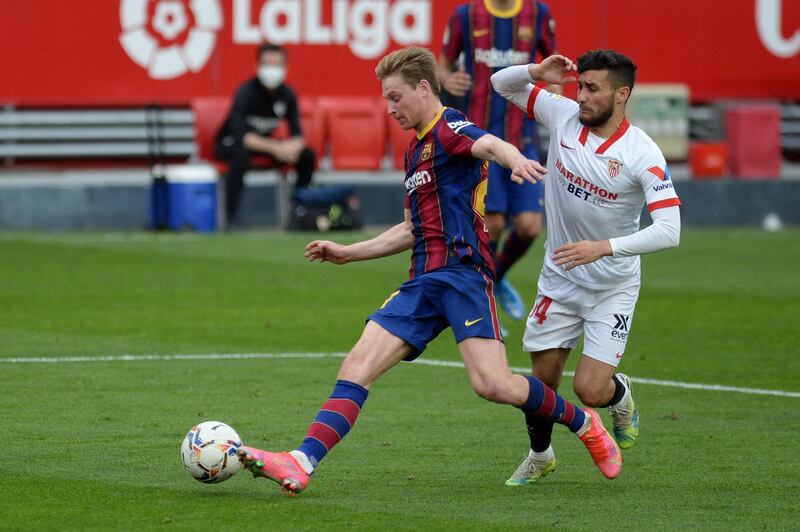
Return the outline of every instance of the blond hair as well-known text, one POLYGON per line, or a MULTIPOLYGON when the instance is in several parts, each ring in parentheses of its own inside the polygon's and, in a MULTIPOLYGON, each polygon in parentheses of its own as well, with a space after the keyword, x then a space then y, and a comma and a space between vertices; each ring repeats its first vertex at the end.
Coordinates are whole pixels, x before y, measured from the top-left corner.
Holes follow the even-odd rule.
POLYGON ((434 94, 438 96, 440 92, 440 85, 437 74, 436 59, 432 52, 425 48, 414 46, 410 46, 391 53, 383 57, 375 70, 376 76, 381 80, 395 74, 400 74, 408 84, 414 87, 422 80, 428 80, 434 94))

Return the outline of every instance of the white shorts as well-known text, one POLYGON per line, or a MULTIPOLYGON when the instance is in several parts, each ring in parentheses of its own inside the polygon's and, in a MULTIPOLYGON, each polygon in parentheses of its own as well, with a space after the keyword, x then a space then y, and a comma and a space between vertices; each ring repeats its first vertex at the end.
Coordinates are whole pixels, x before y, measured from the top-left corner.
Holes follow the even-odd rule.
POLYGON ((525 351, 533 352, 556 348, 574 349, 582 333, 584 336, 584 355, 616 367, 619 363, 624 353, 639 292, 639 283, 601 290, 592 290, 578 285, 543 267, 538 284, 538 292, 534 306, 527 320, 523 343, 525 351))

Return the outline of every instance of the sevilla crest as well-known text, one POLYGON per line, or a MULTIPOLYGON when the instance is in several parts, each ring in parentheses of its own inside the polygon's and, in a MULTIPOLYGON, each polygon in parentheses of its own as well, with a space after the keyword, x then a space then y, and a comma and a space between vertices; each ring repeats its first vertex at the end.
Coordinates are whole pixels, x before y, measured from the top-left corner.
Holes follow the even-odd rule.
POLYGON ((607 161, 608 165, 608 173, 610 178, 614 178, 619 174, 621 170, 624 165, 619 161, 614 159, 610 159, 607 161))

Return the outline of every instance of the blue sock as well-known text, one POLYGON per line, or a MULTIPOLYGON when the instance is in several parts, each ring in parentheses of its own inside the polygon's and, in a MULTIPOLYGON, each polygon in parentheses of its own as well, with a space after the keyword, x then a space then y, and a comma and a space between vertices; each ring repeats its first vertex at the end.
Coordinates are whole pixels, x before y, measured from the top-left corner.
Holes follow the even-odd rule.
POLYGON ((350 430, 355 423, 368 394, 368 390, 356 383, 344 380, 338 380, 328 400, 322 407, 309 428, 305 438, 297 450, 305 454, 315 468, 325 456, 350 430))
POLYGON ((531 376, 525 376, 529 383, 530 389, 529 397, 520 408, 526 413, 538 418, 565 425, 573 432, 580 430, 585 421, 585 412, 557 394, 540 380, 531 376))

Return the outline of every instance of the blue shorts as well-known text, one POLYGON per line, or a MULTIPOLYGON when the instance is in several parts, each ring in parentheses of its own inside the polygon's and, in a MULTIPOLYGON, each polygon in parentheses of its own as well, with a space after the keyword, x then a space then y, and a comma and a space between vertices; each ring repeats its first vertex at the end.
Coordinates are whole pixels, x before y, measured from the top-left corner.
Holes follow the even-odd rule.
POLYGON ((386 299, 381 308, 367 318, 413 346, 414 352, 405 360, 413 360, 423 352, 429 342, 436 338, 446 327, 451 326, 457 344, 467 338, 476 337, 502 340, 493 292, 494 282, 491 277, 470 266, 439 268, 404 283, 386 299))
MULTIPOLYGON (((486 213, 501 213, 514 216, 523 212, 542 212, 544 207, 543 186, 541 182, 534 184, 526 182, 521 185, 510 180, 511 171, 492 161, 489 166, 488 189, 486 201, 486 213)), ((535 148, 527 148, 522 153, 529 159, 538 160, 535 148)))

